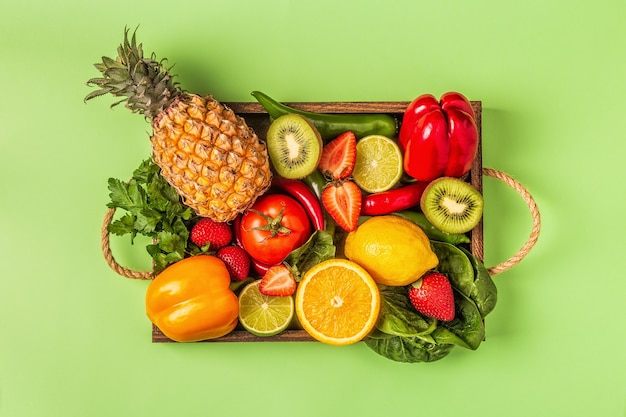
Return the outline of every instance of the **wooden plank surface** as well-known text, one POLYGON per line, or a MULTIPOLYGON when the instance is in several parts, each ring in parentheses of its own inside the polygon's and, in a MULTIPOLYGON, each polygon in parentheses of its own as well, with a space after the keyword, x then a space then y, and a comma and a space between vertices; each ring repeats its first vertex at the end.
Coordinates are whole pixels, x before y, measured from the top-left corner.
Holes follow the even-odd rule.
MULTIPOLYGON (((411 103, 407 102, 331 102, 327 103, 316 102, 283 103, 297 109, 320 113, 384 113, 392 115, 400 122, 405 109, 411 103)), ((237 329, 226 336, 216 339, 201 342, 291 342, 314 341, 304 330, 292 329, 285 331, 278 335, 269 337, 257 337, 244 330, 237 329)), ((261 105, 256 102, 234 102, 225 104, 245 119, 249 126, 253 128, 259 137, 264 139, 269 125, 269 118, 261 105)), ((478 128, 479 146, 478 153, 468 177, 468 181, 482 193, 482 102, 472 100, 471 104, 475 114, 478 128)), ((484 261, 483 224, 482 220, 471 233, 470 238, 469 250, 480 259, 484 261)), ((163 334, 157 326, 152 325, 152 342, 157 343, 174 342, 163 334)))

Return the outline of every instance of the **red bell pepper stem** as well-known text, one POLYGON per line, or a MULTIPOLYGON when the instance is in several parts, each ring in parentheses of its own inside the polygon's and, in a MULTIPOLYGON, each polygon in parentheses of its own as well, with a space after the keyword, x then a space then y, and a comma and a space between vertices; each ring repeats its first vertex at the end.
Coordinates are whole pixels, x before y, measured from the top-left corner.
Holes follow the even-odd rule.
POLYGON ((363 198, 361 209, 361 215, 382 215, 409 209, 418 205, 424 190, 428 184, 427 182, 418 181, 405 186, 378 193, 370 194, 363 198))
POLYGON ((299 202, 303 206, 309 217, 313 226, 317 230, 324 230, 325 226, 324 216, 321 203, 312 190, 302 181, 295 179, 289 179, 274 175, 272 181, 272 187, 275 189, 288 194, 299 202))

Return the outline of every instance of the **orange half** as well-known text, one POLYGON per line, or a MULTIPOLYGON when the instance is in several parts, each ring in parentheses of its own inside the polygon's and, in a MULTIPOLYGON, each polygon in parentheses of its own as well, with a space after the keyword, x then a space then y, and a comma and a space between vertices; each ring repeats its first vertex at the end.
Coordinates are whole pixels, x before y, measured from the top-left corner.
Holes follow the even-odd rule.
POLYGON ((354 262, 343 259, 331 259, 318 264, 307 271, 298 286, 295 299, 297 316, 302 326, 312 337, 321 342, 333 345, 348 345, 362 340, 373 328, 377 320, 380 308, 380 294, 376 283, 367 271, 354 262))

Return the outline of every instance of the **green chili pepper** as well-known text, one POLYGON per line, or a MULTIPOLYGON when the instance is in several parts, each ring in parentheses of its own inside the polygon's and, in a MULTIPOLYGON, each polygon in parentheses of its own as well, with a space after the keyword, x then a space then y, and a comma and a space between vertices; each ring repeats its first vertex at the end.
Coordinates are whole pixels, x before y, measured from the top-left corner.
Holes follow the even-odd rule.
POLYGON ((324 176, 320 171, 316 169, 311 173, 303 178, 302 177, 302 181, 316 194, 317 198, 321 200, 321 195, 323 190, 326 186, 327 182, 324 176))
POLYGON ((253 91, 252 94, 255 98, 264 108, 273 119, 275 119, 285 114, 294 113, 304 116, 311 121, 318 130, 325 141, 333 139, 345 132, 352 131, 357 138, 375 134, 391 137, 395 136, 397 132, 398 123, 395 117, 388 114, 380 113, 361 114, 355 113, 340 113, 334 114, 303 111, 289 107, 275 100, 263 93, 258 91, 253 91))
POLYGON ((446 233, 438 229, 429 222, 424 214, 420 212, 406 210, 404 211, 394 212, 393 214, 407 219, 413 222, 419 226, 431 240, 449 243, 454 245, 471 242, 468 236, 464 234, 452 234, 446 233))

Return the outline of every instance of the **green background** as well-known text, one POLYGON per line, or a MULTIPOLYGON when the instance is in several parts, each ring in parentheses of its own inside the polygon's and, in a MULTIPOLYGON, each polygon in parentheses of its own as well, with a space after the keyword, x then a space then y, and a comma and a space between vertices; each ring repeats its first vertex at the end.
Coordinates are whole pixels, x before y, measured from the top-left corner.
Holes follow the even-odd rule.
MULTIPOLYGON (((626 337, 624 323, 624 128, 626 84, 626 4, 621 0, 503 2, 499 0, 453 1, 249 1, 182 0, 174 2, 128 1, 84 2, 30 0, 3 3, 0 15, 0 254, 0 417, 75 416, 271 415, 280 416, 362 415, 512 416, 624 416, 626 399, 626 337), (341 348, 316 343, 198 344, 152 344, 142 302, 147 283, 121 278, 108 268, 100 252, 100 227, 108 198, 107 177, 126 178, 149 153, 148 123, 121 107, 109 111, 110 97, 83 104, 87 79, 98 75, 92 64, 116 51, 126 25, 139 28, 138 35, 146 50, 170 59, 184 89, 211 94, 224 101, 252 101, 251 90, 259 89, 283 101, 407 101, 423 93, 441 94, 454 89, 483 102, 483 165, 505 171, 529 188, 541 209, 543 229, 538 244, 518 266, 495 277, 500 302, 487 321, 487 339, 476 352, 457 348, 446 359, 430 364, 399 364, 378 356, 361 343, 341 348)), ((531 217, 521 197, 504 185, 488 177, 485 181, 485 246, 487 267, 505 260, 519 249, 530 233, 531 217)), ((113 240, 114 250, 120 261, 136 269, 150 264, 141 246, 130 246, 127 240, 113 240)))

